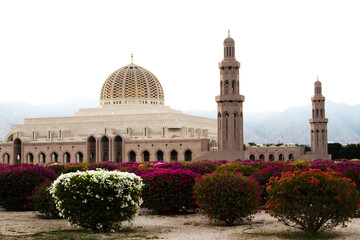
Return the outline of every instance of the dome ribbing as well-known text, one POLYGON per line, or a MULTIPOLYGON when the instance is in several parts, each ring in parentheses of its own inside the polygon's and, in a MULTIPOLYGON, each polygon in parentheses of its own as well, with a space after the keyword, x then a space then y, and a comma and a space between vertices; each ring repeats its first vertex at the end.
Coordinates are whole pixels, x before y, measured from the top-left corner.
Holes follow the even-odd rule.
POLYGON ((164 95, 162 87, 159 81, 154 74, 147 70, 135 64, 132 63, 115 71, 107 78, 102 87, 100 97, 100 104, 104 105, 105 104, 164 104, 164 95))

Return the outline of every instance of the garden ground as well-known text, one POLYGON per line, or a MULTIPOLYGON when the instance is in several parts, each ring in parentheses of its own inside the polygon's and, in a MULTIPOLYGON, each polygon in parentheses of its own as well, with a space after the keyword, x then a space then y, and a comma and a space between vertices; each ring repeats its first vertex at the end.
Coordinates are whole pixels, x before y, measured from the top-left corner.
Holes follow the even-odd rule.
MULTIPOLYGON (((72 226, 68 226, 67 221, 63 219, 43 219, 38 217, 35 212, 8 212, 0 208, 0 239, 90 239, 165 239, 193 240, 210 239, 228 240, 237 239, 263 239, 267 240, 280 239, 305 239, 309 238, 296 229, 287 227, 280 223, 274 218, 264 213, 257 213, 251 224, 248 222, 242 225, 229 227, 210 224, 208 218, 198 213, 190 214, 162 216, 150 214, 148 210, 142 208, 139 214, 131 224, 126 222, 123 225, 125 229, 114 233, 94 233, 72 226)), ((349 223, 347 228, 337 227, 335 230, 329 231, 312 239, 341 239, 352 240, 359 239, 360 233, 360 218, 356 218, 349 223)))

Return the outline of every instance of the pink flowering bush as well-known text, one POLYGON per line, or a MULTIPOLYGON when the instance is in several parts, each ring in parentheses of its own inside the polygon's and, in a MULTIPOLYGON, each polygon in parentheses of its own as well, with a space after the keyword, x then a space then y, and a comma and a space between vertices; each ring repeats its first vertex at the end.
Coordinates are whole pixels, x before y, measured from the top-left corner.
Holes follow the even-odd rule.
POLYGON ((206 166, 202 165, 199 165, 195 163, 193 164, 185 164, 184 167, 185 170, 189 170, 193 172, 198 173, 201 175, 203 175, 208 174, 214 172, 211 169, 206 166))
POLYGON ((93 163, 89 164, 86 166, 84 167, 87 168, 88 170, 105 169, 110 171, 119 169, 119 164, 115 162, 109 161, 105 161, 107 162, 93 163))
POLYGON ((209 217, 210 219, 223 222, 227 225, 234 225, 234 224, 242 221, 256 212, 256 210, 259 206, 260 194, 259 184, 254 179, 244 176, 240 173, 224 172, 219 173, 215 172, 214 173, 202 176, 203 177, 197 179, 194 188, 194 195, 201 212, 209 217))
POLYGON ((226 163, 224 161, 224 163, 220 161, 203 160, 196 162, 197 165, 200 165, 205 166, 212 170, 213 171, 214 171, 220 166, 226 163))
POLYGON ((254 175, 255 173, 259 172, 259 170, 251 166, 245 165, 241 163, 237 163, 237 162, 235 163, 228 163, 219 167, 216 171, 217 172, 230 172, 237 173, 239 172, 246 176, 254 175))
POLYGON ((360 207, 360 201, 359 192, 355 189, 355 184, 349 179, 342 177, 341 174, 331 170, 325 172, 318 169, 310 169, 307 171, 301 172, 299 171, 283 173, 280 178, 271 178, 267 188, 268 195, 267 208, 270 212, 270 214, 287 225, 301 229, 311 234, 321 231, 327 228, 333 228, 339 225, 345 226, 345 222, 354 216, 355 211, 360 207))
POLYGON ((51 185, 53 181, 51 180, 47 180, 38 186, 33 190, 31 198, 33 204, 34 210, 38 212, 41 217, 48 218, 61 218, 57 209, 53 198, 48 190, 51 185))
POLYGON ((195 179, 200 176, 200 174, 182 169, 158 169, 158 171, 148 173, 141 176, 145 185, 142 194, 144 202, 143 206, 156 212, 160 213, 173 212, 186 211, 190 210, 194 211, 197 207, 193 195, 193 191, 192 189, 195 183, 195 179))
POLYGON ((56 174, 51 170, 45 168, 39 165, 35 165, 23 164, 23 165, 0 172, 0 205, 7 210, 16 211, 32 210, 33 208, 31 198, 32 191, 39 185, 43 182, 49 179, 52 180, 56 179, 56 174))

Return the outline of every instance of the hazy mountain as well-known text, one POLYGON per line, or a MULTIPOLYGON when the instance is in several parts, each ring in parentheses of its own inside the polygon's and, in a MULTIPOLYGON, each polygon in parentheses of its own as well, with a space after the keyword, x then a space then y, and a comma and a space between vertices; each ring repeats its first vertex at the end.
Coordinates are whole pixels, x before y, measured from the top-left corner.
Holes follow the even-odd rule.
MULTIPOLYGON (((309 119, 311 116, 311 105, 290 108, 282 112, 252 112, 244 114, 244 138, 245 142, 266 143, 276 143, 280 142, 289 143, 310 144, 310 128, 309 119)), ((41 117, 64 116, 72 116, 79 108, 94 107, 98 105, 97 99, 91 98, 87 99, 73 99, 60 104, 54 104, 36 105, 20 102, 0 102, 0 139, 2 140, 9 131, 12 124, 23 124, 24 118, 41 117)), ((327 100, 326 105, 326 116, 329 120, 328 127, 328 138, 330 142, 349 143, 360 143, 360 105, 350 105, 343 103, 335 103, 327 100)), ((211 111, 197 110, 189 110, 184 113, 205 117, 216 118, 217 114, 216 110, 211 111)))
MULTIPOLYGON (((264 143, 278 143, 280 142, 289 143, 310 144, 310 127, 309 120, 311 117, 311 104, 300 107, 293 107, 281 112, 252 112, 244 114, 244 142, 254 142, 259 144, 264 143)), ((343 103, 335 103, 331 101, 326 101, 326 116, 329 120, 328 127, 328 140, 332 142, 344 143, 360 143, 360 105, 350 105, 343 103)), ((217 112, 216 110, 210 111, 192 110, 185 113, 196 115, 216 118, 217 112)))

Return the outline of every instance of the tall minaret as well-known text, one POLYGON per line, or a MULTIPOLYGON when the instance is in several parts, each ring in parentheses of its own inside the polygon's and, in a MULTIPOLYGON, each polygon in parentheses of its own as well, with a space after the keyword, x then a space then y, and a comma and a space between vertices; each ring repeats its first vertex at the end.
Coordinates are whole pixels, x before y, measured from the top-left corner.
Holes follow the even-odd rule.
POLYGON ((327 126, 328 120, 325 116, 325 98, 322 94, 322 87, 321 82, 317 79, 314 85, 314 96, 311 98, 312 102, 312 117, 309 121, 311 126, 311 150, 312 154, 319 155, 328 156, 328 147, 327 126))
POLYGON ((242 158, 244 154, 243 131, 243 104, 245 97, 239 94, 240 90, 239 77, 239 73, 240 63, 235 58, 235 42, 230 36, 230 30, 228 36, 224 41, 224 59, 219 63, 220 75, 220 95, 215 97, 215 99, 218 105, 218 147, 219 151, 240 151, 243 153, 238 156, 242 158))

